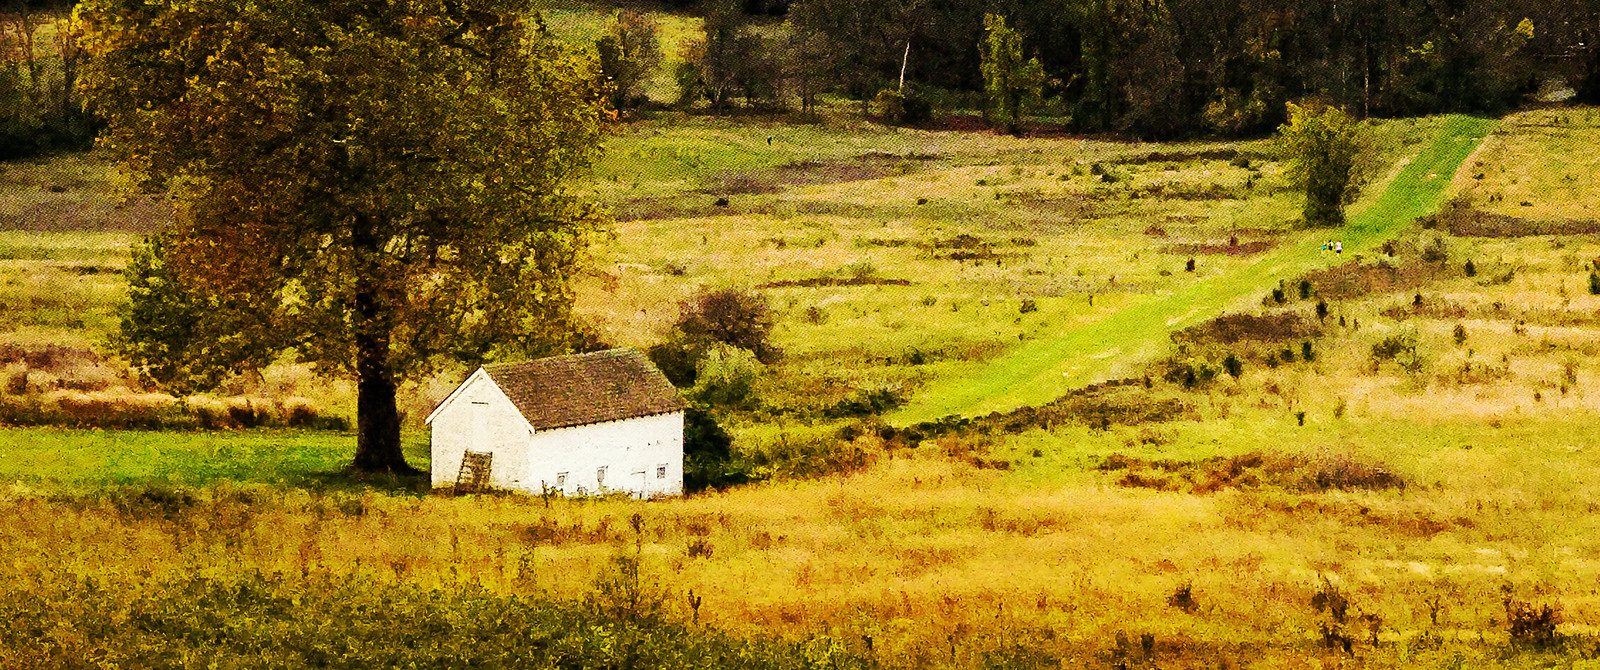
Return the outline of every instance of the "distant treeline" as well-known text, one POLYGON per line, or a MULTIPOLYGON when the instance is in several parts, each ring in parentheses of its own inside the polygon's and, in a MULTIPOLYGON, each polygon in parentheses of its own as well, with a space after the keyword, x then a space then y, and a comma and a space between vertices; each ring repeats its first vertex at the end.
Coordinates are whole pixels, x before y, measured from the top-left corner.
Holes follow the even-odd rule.
POLYGON ((66 0, 11 0, 0 4, 0 159, 17 158, 60 149, 86 148, 92 144, 97 128, 96 120, 84 111, 74 88, 77 72, 83 61, 84 51, 76 42, 78 32, 70 18, 73 2, 66 0))
MULTIPOLYGON (((1579 102, 1600 103, 1600 0, 1138 0, 666 0, 666 4, 706 15, 706 37, 687 46, 676 73, 683 105, 706 101, 713 108, 782 106, 792 99, 808 110, 821 93, 838 92, 865 103, 906 81, 903 94, 893 99, 898 120, 916 121, 930 110, 985 106, 983 67, 984 16, 992 13, 1021 35, 1022 56, 1042 65, 1043 95, 1020 111, 1053 118, 1080 132, 1122 132, 1156 139, 1212 133, 1235 135, 1268 132, 1284 121, 1288 101, 1320 96, 1358 116, 1392 117, 1445 112, 1498 113, 1528 100, 1542 85, 1571 86, 1579 102), (786 30, 775 31, 753 24, 782 16, 786 30)), ((83 110, 72 85, 84 57, 70 19, 72 0, 0 0, 0 160, 90 145, 98 127, 94 117, 83 110)), ((643 71, 660 62, 651 34, 637 56, 625 39, 613 49, 606 73, 635 89, 643 71), (617 55, 640 61, 631 75, 615 72, 617 55)), ((622 90, 617 101, 640 100, 637 91, 622 90)))
MULTIPOLYGON (((858 100, 869 100, 882 88, 897 88, 903 66, 907 85, 928 95, 983 92, 980 50, 985 14, 996 14, 1023 35, 1023 56, 1037 58, 1049 80, 1039 113, 1067 118, 1069 126, 1082 131, 1114 131, 1161 137, 1213 132, 1231 134, 1267 131, 1284 121, 1285 102, 1320 95, 1360 116, 1400 116, 1447 112, 1501 112, 1524 101, 1547 81, 1566 82, 1583 101, 1600 102, 1600 0, 1201 0, 795 0, 790 3, 731 0, 706 0, 701 9, 712 18, 730 9, 748 14, 785 13, 790 26, 786 45, 772 39, 771 57, 793 64, 780 70, 802 79, 826 81, 858 100)), ((805 84, 790 82, 790 90, 805 91, 805 84)))

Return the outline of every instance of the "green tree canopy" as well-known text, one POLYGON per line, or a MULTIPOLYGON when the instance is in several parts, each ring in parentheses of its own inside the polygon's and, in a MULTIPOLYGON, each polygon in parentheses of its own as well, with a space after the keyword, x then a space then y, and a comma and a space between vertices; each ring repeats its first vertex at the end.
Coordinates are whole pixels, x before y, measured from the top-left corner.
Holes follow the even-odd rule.
POLYGON ((201 352, 200 364, 249 369, 289 351, 321 372, 355 378, 358 394, 356 468, 371 471, 411 471, 400 453, 396 382, 450 359, 473 363, 506 356, 557 352, 566 347, 572 293, 568 277, 602 215, 563 185, 596 156, 606 89, 592 61, 524 28, 530 0, 402 0, 385 4, 355 0, 86 0, 78 9, 92 58, 81 75, 87 101, 108 123, 104 138, 133 184, 172 192, 178 221, 142 263, 176 284, 132 295, 183 294, 197 319, 178 328, 141 329, 139 308, 126 309, 124 327, 136 365, 159 369, 165 357, 201 352))
POLYGON ((1344 206, 1353 200, 1357 190, 1356 170, 1362 149, 1362 138, 1359 124, 1339 107, 1312 101, 1301 105, 1287 103, 1289 121, 1280 127, 1279 143, 1287 163, 1289 180, 1305 192, 1304 218, 1308 224, 1316 226, 1335 226, 1344 224, 1344 206))
POLYGON ((1044 87, 1048 80, 1038 58, 1023 59, 1022 34, 1006 26, 1004 17, 986 13, 984 18, 985 38, 981 43, 982 73, 988 101, 987 114, 989 121, 1007 132, 1016 133, 1023 116, 1042 99, 1044 87))
POLYGON ((614 16, 608 34, 595 41, 601 69, 612 81, 612 105, 619 109, 632 106, 645 98, 644 85, 662 61, 657 22, 648 15, 628 10, 619 10, 614 16))

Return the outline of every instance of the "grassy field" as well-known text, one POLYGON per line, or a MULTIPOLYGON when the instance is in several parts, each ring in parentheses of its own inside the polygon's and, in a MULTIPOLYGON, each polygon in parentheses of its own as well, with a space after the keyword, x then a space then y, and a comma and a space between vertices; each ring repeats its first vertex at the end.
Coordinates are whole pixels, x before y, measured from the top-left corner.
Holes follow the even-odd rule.
POLYGON ((1381 194, 1367 199, 1345 227, 1337 231, 1309 230, 1286 236, 1279 248, 1245 267, 1205 279, 1168 295, 1157 295, 1119 311, 1094 324, 1014 350, 978 371, 934 383, 922 390, 912 404, 890 416, 890 420, 910 422, 933 420, 948 414, 972 415, 1049 402, 1075 388, 1125 375, 1169 349, 1168 333, 1247 306, 1264 288, 1340 262, 1346 257, 1318 251, 1326 239, 1336 238, 1352 257, 1372 250, 1439 204, 1452 175, 1494 126, 1491 122, 1465 118, 1447 119, 1436 137, 1407 159, 1399 174, 1372 189, 1381 194))
MULTIPOLYGON (((351 436, 332 432, 277 430, 210 432, 96 431, 49 428, 0 428, 0 481, 7 482, 14 494, 47 493, 85 493, 112 486, 142 486, 157 484, 179 487, 208 487, 230 482, 260 482, 292 487, 355 485, 341 474, 350 457, 351 436)), ((426 434, 407 433, 403 440, 407 460, 426 470, 429 456, 426 434)))
MULTIPOLYGON (((1600 251, 1600 193, 1587 178, 1600 138, 1600 112, 1586 107, 1524 111, 1497 122, 1450 117, 1375 123, 1386 170, 1358 203, 1341 258, 1314 250, 1328 233, 1297 228, 1298 205, 1267 140, 1166 144, 891 129, 841 117, 810 125, 665 116, 622 128, 587 186, 618 218, 579 281, 579 311, 614 345, 647 346, 663 338, 684 299, 707 287, 747 287, 773 302, 783 359, 763 370, 755 409, 722 414, 746 456, 851 450, 852 464, 675 501, 420 496, 401 482, 353 482, 336 472, 354 445, 346 433, 280 430, 136 432, 3 428, 0 439, 0 583, 25 596, 104 587, 114 620, 153 598, 212 592, 185 579, 232 586, 277 573, 297 599, 339 581, 489 598, 593 603, 630 554, 640 561, 639 594, 685 626, 791 641, 813 667, 859 662, 899 668, 1040 667, 1584 667, 1600 654, 1594 421, 1600 417, 1600 298, 1588 290, 1600 251), (913 401, 897 415, 839 418, 828 409, 874 389, 913 401), (1036 405, 936 434, 912 436, 883 424, 1036 405), (1113 334, 1130 345, 1071 370, 1051 366, 1070 354, 1107 348, 1086 333, 1113 334), (1057 397, 1070 388, 1115 376, 1138 382, 1057 397)), ((0 397, 86 402, 144 391, 105 350, 128 246, 151 225, 113 197, 107 166, 91 154, 6 166, 0 177, 0 353, 8 357, 0 397)), ((350 409, 349 389, 286 363, 204 402, 301 398, 332 414, 350 409)), ((95 658, 86 634, 48 616, 39 637, 95 658)), ((408 391, 413 421, 457 380, 445 375, 408 391)), ((425 436, 408 432, 408 459, 427 467, 425 436)), ((574 8, 562 27, 594 18, 574 8)))

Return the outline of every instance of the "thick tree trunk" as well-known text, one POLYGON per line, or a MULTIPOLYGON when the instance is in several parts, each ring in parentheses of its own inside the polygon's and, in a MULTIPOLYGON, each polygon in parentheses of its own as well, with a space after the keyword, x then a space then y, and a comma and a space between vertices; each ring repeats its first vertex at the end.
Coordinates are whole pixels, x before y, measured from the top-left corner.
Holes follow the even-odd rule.
POLYGON ((1590 53, 1588 57, 1590 61, 1585 69, 1586 75, 1577 88, 1577 101, 1588 103, 1600 103, 1600 47, 1596 47, 1590 53))
MULTIPOLYGON (((387 334, 363 328, 356 334, 357 356, 357 448, 353 464, 354 469, 369 472, 387 472, 399 474, 415 474, 419 472, 405 461, 400 442, 400 422, 395 399, 396 383, 388 364, 389 344, 387 334)), ((371 304, 376 302, 369 292, 357 297, 358 306, 364 302, 371 304)))
POLYGON ((416 474, 420 472, 405 462, 400 441, 400 422, 395 397, 397 384, 390 366, 389 314, 380 287, 373 278, 378 272, 376 257, 380 254, 372 220, 365 215, 357 215, 353 224, 352 244, 357 255, 365 260, 367 276, 359 280, 354 298, 357 393, 357 448, 352 467, 359 471, 404 474, 416 474))

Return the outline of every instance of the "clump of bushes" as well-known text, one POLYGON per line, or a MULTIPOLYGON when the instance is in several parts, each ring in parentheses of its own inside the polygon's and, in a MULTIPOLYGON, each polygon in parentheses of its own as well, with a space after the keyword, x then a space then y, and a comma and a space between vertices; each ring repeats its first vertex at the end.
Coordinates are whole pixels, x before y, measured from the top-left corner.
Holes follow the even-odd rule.
POLYGON ((33 393, 20 395, 0 394, 0 425, 23 426, 65 426, 83 428, 160 430, 221 430, 265 427, 349 431, 349 421, 344 416, 324 415, 306 401, 293 399, 287 402, 244 398, 221 399, 201 397, 179 399, 164 394, 96 393, 60 392, 47 394, 33 393))
POLYGON ((886 88, 879 91, 870 103, 870 111, 883 121, 895 125, 912 125, 926 121, 932 116, 932 104, 914 88, 907 87, 904 91, 886 88))
POLYGON ((1408 372, 1419 372, 1424 366, 1424 362, 1418 351, 1418 338, 1415 332, 1407 330, 1382 338, 1371 346, 1370 354, 1374 371, 1383 363, 1392 361, 1408 372))
POLYGON ((749 465, 732 451, 733 438, 720 424, 711 410, 703 404, 691 403, 685 412, 684 459, 684 484, 687 491, 692 493, 712 489, 719 489, 748 482, 751 478, 749 465))
POLYGON ((1537 649, 1549 649, 1561 642, 1557 627, 1561 619, 1559 608, 1548 604, 1536 605, 1512 599, 1508 593, 1505 602, 1507 627, 1512 645, 1517 647, 1537 649))
POLYGON ((779 359, 782 351, 771 342, 771 332, 775 324, 774 314, 765 297, 760 294, 733 288, 727 288, 699 294, 680 305, 680 316, 670 334, 663 341, 647 349, 647 355, 675 386, 683 388, 696 385, 702 359, 719 343, 747 351, 761 364, 771 364, 779 359))
POLYGON ((858 390, 824 411, 824 415, 831 418, 876 416, 900 406, 905 402, 904 394, 897 389, 888 387, 877 387, 858 390))
POLYGON ((1316 458, 1294 455, 1253 452, 1242 455, 1186 461, 1169 459, 1151 460, 1115 453, 1105 458, 1097 468, 1103 472, 1123 472, 1117 486, 1206 494, 1228 489, 1252 489, 1271 487, 1300 492, 1319 492, 1333 490, 1378 490, 1405 487, 1405 480, 1384 464, 1364 461, 1349 455, 1335 455, 1316 458))

